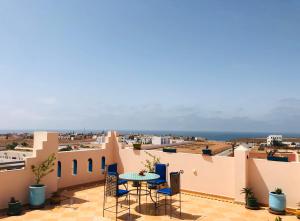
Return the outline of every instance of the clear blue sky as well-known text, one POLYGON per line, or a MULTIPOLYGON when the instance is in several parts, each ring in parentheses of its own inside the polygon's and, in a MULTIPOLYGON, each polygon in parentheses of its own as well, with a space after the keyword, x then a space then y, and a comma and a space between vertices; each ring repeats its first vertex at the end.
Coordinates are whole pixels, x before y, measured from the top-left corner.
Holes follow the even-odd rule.
POLYGON ((0 129, 33 129, 37 128, 66 129, 99 129, 103 128, 126 129, 216 130, 221 131, 267 131, 300 132, 300 0, 279 0, 217 1, 213 0, 199 1, 166 0, 86 1, 25 1, 3 0, 0 4, 0 94, 0 129))

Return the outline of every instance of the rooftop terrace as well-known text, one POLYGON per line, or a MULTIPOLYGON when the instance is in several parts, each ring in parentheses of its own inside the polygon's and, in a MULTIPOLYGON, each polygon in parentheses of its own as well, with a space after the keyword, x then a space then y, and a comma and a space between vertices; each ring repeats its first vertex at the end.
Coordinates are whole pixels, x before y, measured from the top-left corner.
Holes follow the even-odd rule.
MULTIPOLYGON (((298 175, 300 171, 300 162, 278 162, 251 158, 247 148, 241 146, 235 150, 235 157, 217 156, 206 156, 198 154, 184 153, 166 153, 159 150, 148 150, 147 152, 159 157, 161 162, 167 165, 167 173, 183 170, 180 187, 183 192, 182 212, 182 219, 187 220, 267 220, 273 221, 276 217, 270 214, 266 208, 255 211, 248 210, 241 204, 245 200, 240 191, 245 187, 251 187, 260 204, 268 206, 269 192, 281 187, 286 196, 287 207, 295 210, 300 199, 300 179, 298 175)), ((25 157, 25 168, 0 171, 0 211, 7 208, 7 204, 12 196, 21 201, 23 205, 28 204, 29 192, 28 187, 35 182, 30 166, 39 164, 54 153, 56 157, 54 171, 46 176, 41 182, 46 185, 46 194, 49 198, 52 193, 58 190, 64 190, 63 194, 65 198, 60 206, 52 207, 48 205, 42 210, 26 210, 24 214, 19 217, 7 217, 2 215, 3 220, 28 220, 32 221, 71 220, 102 220, 103 184, 105 177, 103 172, 107 164, 118 163, 119 173, 130 172, 137 172, 144 168, 143 162, 149 157, 145 150, 137 150, 122 147, 118 142, 117 133, 109 132, 102 147, 97 149, 80 150, 64 152, 58 152, 58 133, 36 132, 34 136, 33 156, 25 157)), ((135 200, 131 200, 132 213, 131 220, 169 220, 169 216, 165 215, 163 206, 156 216, 153 203, 148 199, 147 205, 143 197, 141 213, 136 210, 137 204, 135 200)), ((295 216, 286 214, 282 220, 296 220, 295 216)), ((114 214, 106 213, 105 219, 113 218, 114 214)), ((174 219, 180 219, 177 211, 174 219)), ((128 219, 125 213, 120 219, 128 219)))
MULTIPOLYGON (((42 210, 25 210, 23 215, 18 217, 7 217, 4 215, 0 215, 0 219, 4 221, 81 221, 109 220, 114 219, 114 214, 105 212, 105 217, 102 216, 103 184, 93 184, 65 190, 63 193, 64 199, 59 206, 48 206, 42 210)), ((276 216, 269 213, 266 208, 256 211, 247 210, 243 205, 237 204, 229 201, 202 196, 198 194, 182 193, 182 219, 185 220, 222 221, 239 221, 243 220, 256 221, 263 221, 274 220, 276 216)), ((130 220, 170 220, 169 213, 169 209, 167 206, 167 215, 165 215, 164 207, 160 207, 156 215, 152 202, 146 203, 145 198, 142 198, 142 208, 140 213, 138 210, 138 206, 134 197, 132 197, 131 204, 131 216, 130 220)), ((284 215, 284 221, 298 220, 295 216, 284 215)), ((128 215, 126 211, 124 214, 120 214, 118 218, 120 220, 127 220, 128 215)), ((175 220, 181 219, 177 210, 173 215, 172 219, 175 220)))

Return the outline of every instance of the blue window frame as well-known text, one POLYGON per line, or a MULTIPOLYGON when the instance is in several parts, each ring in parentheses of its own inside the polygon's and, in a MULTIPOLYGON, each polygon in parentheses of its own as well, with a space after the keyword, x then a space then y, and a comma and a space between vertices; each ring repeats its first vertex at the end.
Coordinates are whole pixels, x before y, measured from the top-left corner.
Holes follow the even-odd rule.
POLYGON ((77 175, 77 161, 75 158, 73 161, 73 175, 77 175))
POLYGON ((101 171, 103 172, 105 169, 105 159, 104 155, 101 159, 101 171))
POLYGON ((88 160, 88 171, 91 172, 92 172, 93 168, 93 162, 91 158, 89 159, 88 160))
POLYGON ((57 168, 57 177, 61 177, 61 163, 62 162, 58 161, 57 168))

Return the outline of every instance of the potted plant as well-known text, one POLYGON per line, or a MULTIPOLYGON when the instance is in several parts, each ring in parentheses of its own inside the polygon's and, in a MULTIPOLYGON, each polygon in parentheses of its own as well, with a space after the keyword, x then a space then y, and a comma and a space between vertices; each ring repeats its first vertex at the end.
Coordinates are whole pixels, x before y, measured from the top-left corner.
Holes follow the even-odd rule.
POLYGON ((164 147, 163 150, 163 152, 174 153, 178 152, 177 151, 177 149, 175 148, 168 147, 164 147))
POLYGON ((155 165, 159 163, 160 163, 160 158, 146 151, 144 152, 152 159, 146 159, 146 161, 144 162, 142 162, 145 168, 145 170, 149 172, 150 173, 154 173, 155 171, 155 165))
POLYGON ((202 153, 203 155, 207 155, 211 156, 212 154, 212 150, 208 148, 210 147, 208 146, 207 145, 205 149, 202 149, 202 153))
POLYGON ((269 193, 269 204, 270 212, 278 213, 283 214, 285 213, 286 205, 286 197, 285 195, 280 188, 276 188, 274 191, 269 193))
POLYGON ((53 167, 55 163, 56 158, 54 153, 53 153, 43 162, 39 165, 38 166, 32 165, 31 169, 34 175, 35 183, 29 187, 29 202, 30 208, 35 209, 41 208, 44 206, 45 202, 45 190, 46 186, 43 184, 41 184, 41 179, 50 173, 54 171, 53 167))
POLYGON ((143 169, 139 171, 139 175, 141 176, 145 176, 146 170, 143 169))
POLYGON ((138 143, 134 143, 133 145, 133 149, 136 150, 141 150, 141 148, 142 144, 138 143))
POLYGON ((277 150, 269 150, 271 151, 266 151, 267 153, 267 160, 272 161, 287 162, 288 162, 288 157, 284 157, 276 156, 275 155, 277 152, 277 150))
MULTIPOLYGON (((145 170, 149 172, 150 173, 155 173, 155 165, 160 163, 160 158, 146 151, 144 152, 152 159, 146 159, 146 161, 145 162, 141 162, 144 164, 145 170)), ((147 186, 151 189, 152 187, 152 189, 156 187, 156 185, 149 184, 149 186, 147 186)))
POLYGON ((11 199, 9 203, 8 204, 8 209, 7 214, 8 216, 12 216, 21 215, 22 210, 22 206, 20 201, 15 200, 14 196, 13 198, 12 196, 11 199))
POLYGON ((255 197, 253 192, 251 188, 243 188, 241 192, 241 194, 245 194, 245 207, 249 209, 255 209, 253 210, 259 209, 259 204, 258 206, 257 198, 255 197))

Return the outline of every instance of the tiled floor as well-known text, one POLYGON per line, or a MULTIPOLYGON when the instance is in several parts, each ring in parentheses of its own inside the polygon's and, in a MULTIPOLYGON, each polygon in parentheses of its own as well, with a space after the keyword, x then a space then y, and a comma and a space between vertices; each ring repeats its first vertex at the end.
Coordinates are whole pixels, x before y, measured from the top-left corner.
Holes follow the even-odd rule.
MULTIPOLYGON (((103 218, 102 213, 103 185, 97 185, 87 186, 71 190, 64 191, 63 194, 66 198, 60 206, 53 207, 49 206, 42 210, 26 210, 23 215, 16 217, 7 217, 3 215, 0 215, 0 219, 4 221, 88 221, 109 220, 114 219, 114 214, 107 212, 105 214, 105 218, 103 218)), ((187 194, 182 194, 182 220, 221 221, 240 221, 244 220, 253 221, 274 221, 276 216, 269 214, 265 208, 258 211, 253 211, 245 209, 244 206, 228 202, 211 199, 195 195, 187 194)), ((131 198, 131 215, 130 220, 170 220, 169 216, 164 214, 166 213, 163 206, 158 211, 156 216, 153 205, 148 198, 147 203, 145 197, 142 198, 141 212, 138 211, 136 200, 133 195, 131 198)), ((298 220, 295 216, 290 215, 282 216, 284 221, 293 220, 298 220)), ((174 217, 171 220, 177 220, 180 218, 178 210, 173 212, 174 217)), ((121 220, 127 220, 128 217, 126 212, 118 217, 121 220)))

